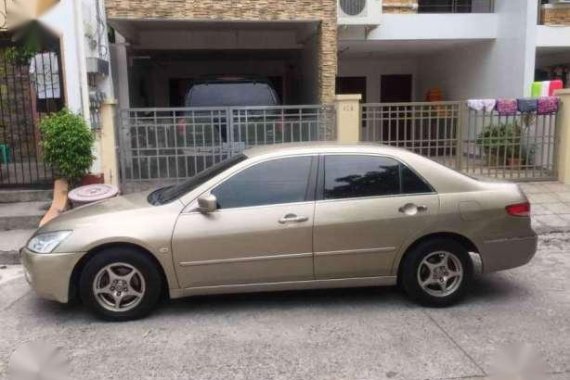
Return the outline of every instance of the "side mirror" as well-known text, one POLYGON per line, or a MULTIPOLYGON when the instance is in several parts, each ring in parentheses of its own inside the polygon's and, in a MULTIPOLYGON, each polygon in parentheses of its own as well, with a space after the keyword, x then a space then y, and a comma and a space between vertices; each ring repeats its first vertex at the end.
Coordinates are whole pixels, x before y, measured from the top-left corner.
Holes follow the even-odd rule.
POLYGON ((208 195, 203 195, 199 197, 198 198, 198 210, 203 213, 210 213, 216 211, 218 207, 217 206, 217 198, 212 194, 206 194, 208 195))

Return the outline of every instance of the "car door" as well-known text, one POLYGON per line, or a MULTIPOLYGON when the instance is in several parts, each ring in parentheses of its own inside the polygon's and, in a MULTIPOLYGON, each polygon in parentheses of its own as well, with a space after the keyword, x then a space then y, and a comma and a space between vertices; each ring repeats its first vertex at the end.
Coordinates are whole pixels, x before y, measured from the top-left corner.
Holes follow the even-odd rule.
POLYGON ((321 158, 324 164, 319 179, 319 193, 315 211, 314 242, 315 260, 315 275, 317 279, 380 276, 390 275, 395 256, 403 243, 427 225, 431 217, 439 211, 439 198, 431 187, 410 168, 394 158, 375 155, 343 154, 330 154, 321 158))
POLYGON ((249 166, 211 189, 210 193, 217 198, 218 210, 208 214, 193 211, 182 213, 175 227, 172 243, 174 259, 181 286, 185 288, 190 287, 309 280, 314 278, 313 269, 312 236, 317 156, 295 156, 272 159, 249 166))

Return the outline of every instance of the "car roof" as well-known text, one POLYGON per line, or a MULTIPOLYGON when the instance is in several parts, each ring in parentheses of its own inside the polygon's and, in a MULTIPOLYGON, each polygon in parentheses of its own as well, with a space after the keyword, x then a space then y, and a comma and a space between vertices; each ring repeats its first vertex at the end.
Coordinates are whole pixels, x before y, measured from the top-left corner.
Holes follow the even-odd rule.
POLYGON ((375 153, 395 155, 401 154, 405 154, 406 151, 400 148, 374 143, 364 143, 344 144, 336 142, 307 142, 303 143, 288 143, 272 145, 259 146, 245 150, 243 153, 250 158, 254 158, 264 156, 280 156, 296 154, 319 153, 375 153))

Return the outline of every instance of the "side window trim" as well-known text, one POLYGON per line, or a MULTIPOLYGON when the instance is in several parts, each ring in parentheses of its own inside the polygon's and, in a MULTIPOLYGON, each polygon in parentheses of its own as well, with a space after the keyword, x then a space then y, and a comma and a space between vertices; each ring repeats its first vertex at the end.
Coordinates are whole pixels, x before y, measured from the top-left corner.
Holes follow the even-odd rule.
POLYGON ((406 197, 424 195, 437 195, 437 193, 433 186, 422 176, 414 169, 400 159, 400 158, 389 155, 372 153, 342 152, 335 152, 333 153, 323 153, 319 155, 319 169, 317 183, 317 194, 316 201, 323 201, 328 202, 354 200, 378 198, 406 197), (327 156, 366 156, 383 158, 395 160, 399 165, 399 180, 400 194, 378 195, 363 197, 338 198, 336 199, 325 199, 324 195, 325 191, 325 162, 327 156), (404 166, 410 170, 413 173, 431 189, 431 192, 421 193, 403 193, 402 168, 404 166))
POLYGON ((305 202, 314 202, 317 198, 317 190, 319 167, 319 156, 314 154, 311 158, 311 162, 309 176, 307 183, 307 187, 305 197, 305 202))
POLYGON ((318 157, 318 173, 316 187, 315 192, 316 190, 316 195, 315 200, 318 201, 324 200, 325 183, 324 179, 325 175, 325 158, 326 154, 320 154, 318 157))

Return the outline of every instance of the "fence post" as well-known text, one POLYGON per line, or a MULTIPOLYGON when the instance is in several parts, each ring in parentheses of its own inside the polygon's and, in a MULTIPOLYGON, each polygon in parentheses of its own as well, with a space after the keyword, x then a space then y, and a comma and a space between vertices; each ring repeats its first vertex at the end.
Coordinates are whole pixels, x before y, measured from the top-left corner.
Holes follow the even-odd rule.
POLYGON ((557 134, 558 138, 558 151, 556 159, 557 161, 558 177, 559 181, 565 184, 570 184, 570 90, 567 89, 556 91, 556 96, 559 96, 561 101, 561 107, 558 116, 557 126, 558 128, 557 134))
POLYGON ((469 118, 469 112, 465 103, 461 102, 458 106, 456 138, 457 138, 456 152, 456 170, 463 170, 464 141, 464 134, 466 130, 469 134, 469 124, 471 120, 469 118))
POLYGON ((337 116, 336 120, 337 136, 338 142, 346 144, 353 144, 360 141, 361 119, 361 112, 360 101, 362 97, 360 94, 344 94, 342 95, 336 95, 336 108, 337 116))
POLYGON ((116 101, 112 100, 103 103, 100 108, 101 124, 100 138, 101 154, 101 168, 104 175, 105 182, 117 186, 119 182, 118 173, 117 157, 116 146, 117 148, 116 140, 115 115, 116 101))

